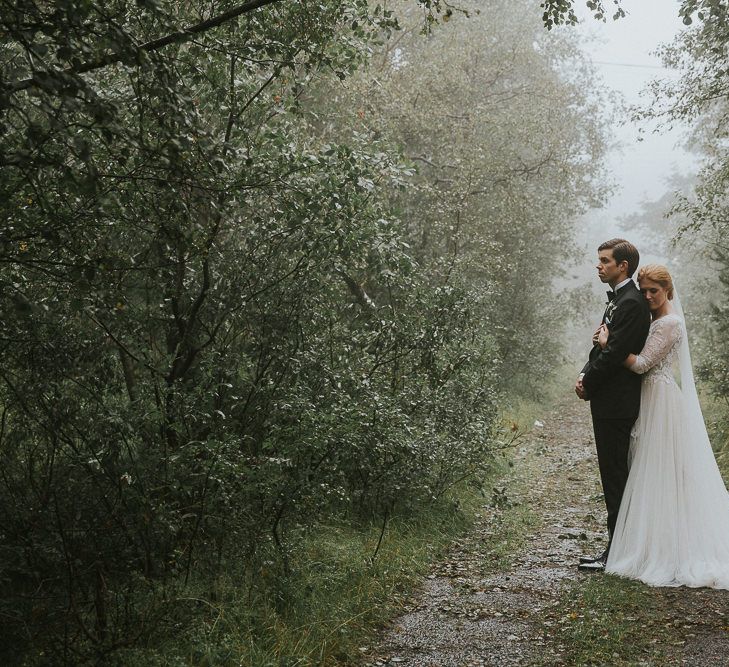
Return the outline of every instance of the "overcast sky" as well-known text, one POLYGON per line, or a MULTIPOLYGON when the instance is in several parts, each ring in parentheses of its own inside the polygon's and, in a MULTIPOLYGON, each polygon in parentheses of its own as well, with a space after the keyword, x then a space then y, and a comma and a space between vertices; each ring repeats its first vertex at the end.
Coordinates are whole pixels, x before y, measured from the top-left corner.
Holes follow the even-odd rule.
MULTIPOLYGON (((662 67, 660 60, 653 52, 663 43, 671 42, 684 26, 678 16, 679 2, 671 0, 622 0, 621 5, 627 13, 627 17, 614 21, 610 18, 604 23, 592 19, 582 0, 577 0, 576 9, 583 20, 577 29, 584 39, 583 49, 594 63, 602 79, 602 85, 619 95, 629 104, 637 104, 647 100, 641 93, 647 83, 657 77, 677 77, 676 73, 662 67)), ((666 182, 674 171, 689 172, 695 170, 695 158, 681 148, 686 132, 683 128, 653 133, 654 128, 643 123, 643 140, 639 142, 639 126, 625 118, 625 125, 615 127, 614 134, 618 146, 609 154, 608 163, 612 178, 617 186, 616 191, 603 210, 589 212, 582 228, 587 249, 594 249, 600 242, 613 235, 625 236, 639 244, 641 235, 620 228, 617 222, 621 217, 639 211, 641 201, 658 199, 672 187, 666 182)), ((643 247, 643 254, 651 261, 664 259, 657 256, 650 257, 650 248, 643 247)))
MULTIPOLYGON (((670 264, 670 259, 655 253, 651 243, 643 238, 638 230, 625 229, 619 225, 620 218, 641 211, 641 202, 655 200, 673 189, 667 181, 676 170, 683 173, 695 171, 695 158, 680 147, 686 136, 686 129, 680 127, 670 131, 651 132, 655 128, 642 123, 643 134, 639 135, 640 126, 624 117, 625 124, 614 127, 615 147, 608 156, 608 169, 617 190, 603 209, 590 211, 581 221, 578 241, 584 250, 584 259, 565 275, 557 277, 556 287, 577 287, 584 285, 593 292, 596 305, 592 319, 581 328, 575 323, 570 341, 576 359, 580 359, 601 314, 605 287, 597 278, 596 270, 597 246, 603 241, 616 236, 622 236, 634 242, 641 252, 641 264, 657 262, 670 264)), ((611 100, 622 97, 627 104, 638 104, 647 100, 640 92, 655 77, 677 77, 676 73, 663 68, 659 58, 653 53, 661 44, 671 42, 684 27, 678 16, 679 2, 672 0, 621 0, 621 5, 627 13, 627 17, 614 21, 610 18, 604 23, 592 19, 584 0, 576 0, 575 8, 583 21, 575 28, 583 38, 583 50, 593 62, 602 80, 598 84, 609 91, 611 100)), ((605 0, 606 6, 612 6, 612 0, 605 0)))

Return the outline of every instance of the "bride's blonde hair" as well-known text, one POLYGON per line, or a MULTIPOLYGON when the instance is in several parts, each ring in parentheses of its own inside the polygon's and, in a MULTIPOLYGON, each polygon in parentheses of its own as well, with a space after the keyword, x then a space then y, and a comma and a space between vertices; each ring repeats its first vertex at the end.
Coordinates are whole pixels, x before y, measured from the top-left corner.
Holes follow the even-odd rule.
POLYGON ((640 268, 638 272, 638 283, 643 279, 647 279, 657 283, 666 290, 668 299, 672 300, 674 291, 672 278, 668 270, 665 266, 657 264, 649 264, 640 268))

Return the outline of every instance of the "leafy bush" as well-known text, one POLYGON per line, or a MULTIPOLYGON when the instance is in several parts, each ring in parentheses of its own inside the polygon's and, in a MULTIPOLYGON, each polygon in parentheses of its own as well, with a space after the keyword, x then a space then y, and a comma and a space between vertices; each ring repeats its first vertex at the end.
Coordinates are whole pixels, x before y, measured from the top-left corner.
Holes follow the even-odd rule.
MULTIPOLYGON (((425 147, 426 121, 417 113, 399 127, 392 87, 378 122, 358 130, 326 116, 343 105, 326 92, 386 51, 395 17, 366 2, 278 3, 158 49, 148 46, 180 21, 192 25, 209 10, 193 3, 67 3, 61 7, 19 4, 0 17, 7 39, 0 48, 3 88, 0 98, 0 211, 7 223, 0 234, 1 363, 0 368, 0 538, 4 659, 74 664, 106 662, 175 624, 175 608, 187 588, 223 575, 234 561, 252 587, 286 604, 272 582, 257 576, 268 559, 287 577, 297 539, 334 515, 365 522, 429 508, 460 480, 482 476, 492 463, 499 397, 509 379, 546 373, 554 348, 534 352, 532 340, 550 309, 551 276, 560 261, 553 245, 568 243, 570 226, 562 223, 600 195, 592 165, 568 158, 578 146, 600 155, 599 132, 591 120, 547 143, 551 120, 519 131, 508 122, 515 108, 481 112, 501 134, 464 132, 445 158, 462 161, 457 187, 442 187, 426 169, 417 173, 411 155, 434 150, 445 136, 436 130, 425 147), (464 206, 469 175, 489 167, 483 190, 464 206), (526 268, 541 276, 530 285, 526 268), (536 232, 546 244, 528 243, 536 232)), ((516 76, 536 85, 530 69, 540 62, 551 100, 575 110, 588 102, 551 62, 535 52, 531 37, 518 42, 525 61, 495 86, 501 91, 516 76)), ((492 56, 501 63, 513 53, 515 30, 494 41, 492 56)), ((488 17, 510 22, 510 6, 497 3, 488 17)), ((556 60, 576 55, 564 43, 553 53, 556 60)), ((530 34, 542 29, 538 15, 528 22, 530 34)), ((450 54, 463 68, 471 53, 450 54)))

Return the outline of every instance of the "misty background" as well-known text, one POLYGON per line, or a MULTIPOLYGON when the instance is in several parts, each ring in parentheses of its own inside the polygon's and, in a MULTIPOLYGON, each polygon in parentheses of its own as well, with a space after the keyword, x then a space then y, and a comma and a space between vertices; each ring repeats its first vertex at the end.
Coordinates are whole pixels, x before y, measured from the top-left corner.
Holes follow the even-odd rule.
POLYGON ((586 7, 578 4, 575 9, 580 21, 576 29, 581 39, 581 48, 595 68, 595 85, 608 93, 605 98, 612 114, 611 141, 606 156, 606 172, 612 191, 603 205, 584 214, 578 222, 576 240, 584 253, 565 279, 558 278, 556 284, 559 290, 578 282, 593 294, 594 312, 577 322, 569 337, 569 354, 577 356, 574 368, 581 368, 580 360, 589 348, 591 334, 600 320, 606 287, 597 278, 595 266, 598 245, 609 238, 624 237, 634 243, 641 253, 641 264, 662 263, 675 273, 679 258, 669 245, 675 229, 664 219, 674 202, 678 184, 695 177, 699 167, 699 156, 690 150, 692 126, 679 121, 661 123, 658 119, 637 117, 640 110, 651 105, 650 83, 658 79, 678 80, 679 72, 663 64, 658 51, 661 46, 671 43, 686 27, 678 13, 680 3, 657 0, 632 1, 622 3, 627 17, 617 20, 595 21, 586 7))

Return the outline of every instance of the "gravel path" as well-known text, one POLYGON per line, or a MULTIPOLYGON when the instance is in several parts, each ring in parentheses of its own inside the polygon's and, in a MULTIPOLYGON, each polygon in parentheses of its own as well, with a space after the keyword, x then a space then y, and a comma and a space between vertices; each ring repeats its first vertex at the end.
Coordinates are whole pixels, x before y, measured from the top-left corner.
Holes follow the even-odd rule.
MULTIPOLYGON (((577 572, 577 555, 597 553, 604 547, 604 507, 600 492, 588 405, 567 398, 551 413, 544 416, 516 451, 513 478, 507 482, 509 498, 496 494, 497 507, 488 507, 472 532, 454 545, 448 556, 433 569, 403 615, 389 623, 378 646, 366 653, 362 664, 368 667, 400 665, 404 667, 466 667, 488 665, 565 665, 565 649, 556 638, 559 617, 549 611, 559 605, 566 588, 585 582, 585 577, 601 577, 606 575, 577 572), (503 534, 504 503, 526 508, 532 517, 513 556, 505 564, 492 536, 503 534)), ((659 635, 661 661, 635 663, 647 665, 729 666, 729 591, 678 589, 654 589, 662 613, 659 635)))

